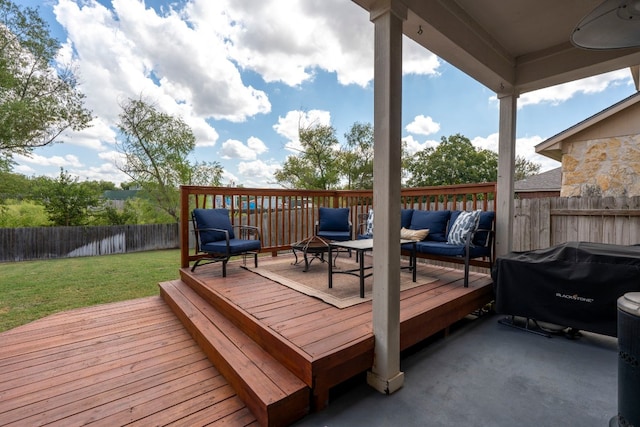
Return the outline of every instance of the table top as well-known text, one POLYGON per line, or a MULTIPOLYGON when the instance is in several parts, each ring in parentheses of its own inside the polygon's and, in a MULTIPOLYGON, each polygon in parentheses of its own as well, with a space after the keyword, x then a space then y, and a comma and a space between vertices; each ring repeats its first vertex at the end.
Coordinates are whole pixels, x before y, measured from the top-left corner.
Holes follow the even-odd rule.
MULTIPOLYGON (((339 241, 334 241, 329 244, 333 247, 336 247, 349 249, 360 250, 368 250, 373 249, 373 239, 357 239, 359 240, 339 241)), ((415 241, 407 239, 400 239, 400 244, 411 243, 415 243, 415 241)))

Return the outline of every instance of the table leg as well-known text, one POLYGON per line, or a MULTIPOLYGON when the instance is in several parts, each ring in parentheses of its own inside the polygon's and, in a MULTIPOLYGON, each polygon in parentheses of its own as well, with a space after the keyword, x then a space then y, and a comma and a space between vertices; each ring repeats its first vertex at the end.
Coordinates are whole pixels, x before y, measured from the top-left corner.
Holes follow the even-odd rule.
POLYGON ((360 283, 360 297, 364 299, 364 284, 365 280, 364 273, 364 251, 358 250, 356 250, 356 256, 359 257, 360 283))
POLYGON ((328 249, 329 264, 328 269, 328 287, 332 289, 332 279, 333 271, 332 254, 332 248, 331 244, 329 244, 328 249))
POLYGON ((411 257, 410 264, 411 262, 413 266, 412 270, 412 279, 415 284, 416 280, 417 267, 416 246, 416 242, 413 242, 412 244, 411 257))
POLYGON ((307 272, 309 269, 309 264, 310 264, 308 260, 307 252, 306 249, 303 253, 303 257, 305 262, 305 267, 303 271, 303 272, 307 272))

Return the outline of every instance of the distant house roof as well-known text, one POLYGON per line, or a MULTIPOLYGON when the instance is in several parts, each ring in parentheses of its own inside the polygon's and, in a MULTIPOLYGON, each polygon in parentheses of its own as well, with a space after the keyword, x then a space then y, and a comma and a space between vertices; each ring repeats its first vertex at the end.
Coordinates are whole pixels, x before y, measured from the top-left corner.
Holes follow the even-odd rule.
MULTIPOLYGON (((542 142, 535 147, 535 152, 558 161, 562 161, 562 143, 566 140, 585 130, 626 109, 640 102, 640 92, 637 92, 632 95, 613 105, 599 112, 567 129, 542 142)), ((607 135, 611 137, 616 135, 607 135)))
POLYGON ((533 192, 539 192, 560 191, 562 180, 562 168, 560 167, 528 177, 522 180, 516 181, 514 184, 514 189, 516 193, 533 192))

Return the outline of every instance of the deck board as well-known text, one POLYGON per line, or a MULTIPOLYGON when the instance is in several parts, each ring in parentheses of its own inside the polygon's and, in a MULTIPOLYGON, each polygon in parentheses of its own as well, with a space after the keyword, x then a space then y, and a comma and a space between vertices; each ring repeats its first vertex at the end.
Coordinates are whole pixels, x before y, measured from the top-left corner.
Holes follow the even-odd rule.
POLYGON ((9 336, 14 344, 0 348, 0 425, 42 425, 51 423, 65 425, 83 424, 92 421, 99 425, 122 425, 135 421, 138 425, 183 424, 182 420, 192 416, 211 424, 243 415, 244 424, 255 423, 255 418, 198 346, 159 296, 141 299, 75 310, 54 315, 0 334, 0 342, 9 336), (39 332, 41 348, 28 336, 35 331, 39 332), (87 325, 87 330, 81 333, 78 326, 87 325))

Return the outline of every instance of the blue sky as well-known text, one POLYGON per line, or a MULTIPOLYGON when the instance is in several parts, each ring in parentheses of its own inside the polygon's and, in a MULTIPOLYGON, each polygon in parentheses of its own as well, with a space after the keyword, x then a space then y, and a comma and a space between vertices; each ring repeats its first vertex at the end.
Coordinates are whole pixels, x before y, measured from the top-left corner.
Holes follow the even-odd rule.
MULTIPOLYGON (((306 0, 99 0, 17 0, 23 7, 36 5, 63 46, 58 61, 74 65, 89 108, 95 117, 90 129, 64 135, 60 143, 36 150, 31 157, 15 156, 18 165, 14 170, 22 174, 57 176, 61 167, 81 179, 105 180, 117 183, 129 180, 115 166, 122 160, 115 147, 117 117, 121 100, 143 96, 165 112, 182 117, 192 128, 198 141, 193 160, 221 162, 225 182, 252 187, 273 186, 273 173, 297 147, 297 124, 313 122, 333 125, 341 142, 353 122, 373 122, 373 26, 366 12, 349 0, 325 0, 317 3, 306 0)), ((403 138, 412 152, 438 144, 441 137, 461 133, 479 147, 497 150, 498 104, 494 93, 406 38, 403 47, 403 138)), ((533 146, 636 92, 628 69, 521 95, 519 102, 517 130, 517 154, 541 164, 544 171, 560 165, 556 162, 535 154, 533 146)))

